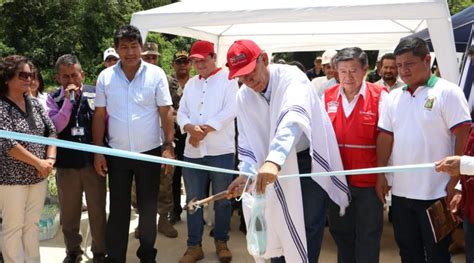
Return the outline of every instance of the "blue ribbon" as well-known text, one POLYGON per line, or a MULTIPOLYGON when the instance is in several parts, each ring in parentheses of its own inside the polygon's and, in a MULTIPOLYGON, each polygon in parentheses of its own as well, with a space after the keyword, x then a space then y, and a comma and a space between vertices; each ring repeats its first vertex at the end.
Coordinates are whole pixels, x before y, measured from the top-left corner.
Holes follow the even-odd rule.
POLYGON ((9 131, 0 130, 0 138, 2 137, 8 139, 23 141, 47 145, 51 145, 59 147, 100 154, 137 160, 150 162, 170 165, 203 170, 237 175, 242 174, 248 176, 252 176, 252 174, 240 172, 233 170, 214 167, 196 164, 182 161, 138 153, 98 146, 86 144, 39 136, 9 131))
POLYGON ((421 164, 407 165, 391 166, 371 168, 357 169, 339 171, 323 172, 309 173, 305 174, 289 175, 279 175, 278 178, 280 179, 298 177, 326 176, 336 176, 351 175, 372 174, 383 173, 387 173, 402 172, 400 173, 429 169, 434 169, 436 165, 435 163, 425 163, 421 164))
MULTIPOLYGON (((119 157, 137 160, 157 163, 195 169, 238 175, 243 175, 254 178, 255 174, 232 170, 197 164, 139 153, 132 152, 104 147, 74 142, 57 139, 38 136, 15 132, 10 131, 0 130, 0 138, 3 138, 47 145, 51 145, 59 147, 94 153, 102 154, 119 157)), ((282 179, 298 177, 329 176, 360 175, 363 174, 390 173, 397 172, 401 173, 427 169, 435 169, 435 163, 424 163, 422 164, 392 166, 338 171, 309 173, 305 174, 278 175, 278 179, 282 179)))

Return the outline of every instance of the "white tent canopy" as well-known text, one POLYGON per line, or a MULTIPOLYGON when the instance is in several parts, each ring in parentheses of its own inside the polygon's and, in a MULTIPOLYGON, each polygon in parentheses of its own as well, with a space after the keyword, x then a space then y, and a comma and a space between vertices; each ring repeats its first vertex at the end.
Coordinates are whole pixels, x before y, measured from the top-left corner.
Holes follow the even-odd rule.
POLYGON ((241 0, 237 1, 221 0, 188 0, 161 7, 134 13, 130 22, 139 28, 144 38, 149 31, 178 35, 211 41, 216 44, 216 51, 218 55, 218 63, 222 65, 228 48, 235 40, 244 38, 253 40, 268 52, 315 51, 313 50, 338 49, 349 46, 358 46, 366 50, 393 50, 401 38, 428 27, 443 77, 454 82, 458 82, 458 75, 453 34, 449 11, 446 0, 279 0, 241 0))

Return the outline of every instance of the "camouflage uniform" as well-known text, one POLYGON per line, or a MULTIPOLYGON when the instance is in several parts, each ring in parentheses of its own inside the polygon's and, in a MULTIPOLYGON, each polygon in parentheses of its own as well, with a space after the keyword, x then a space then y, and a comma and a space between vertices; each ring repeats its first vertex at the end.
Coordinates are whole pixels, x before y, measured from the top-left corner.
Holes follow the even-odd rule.
MULTIPOLYGON (((158 198, 158 212, 161 216, 161 214, 166 214, 172 212, 174 205, 173 200, 172 187, 174 171, 174 167, 173 170, 169 174, 165 174, 163 168, 161 172, 160 183, 160 188, 158 198)), ((179 85, 179 83, 177 79, 171 76, 168 76, 169 89, 172 99, 173 106, 174 110, 175 122, 176 124, 176 113, 178 109, 180 100, 183 93, 183 89, 179 85)))

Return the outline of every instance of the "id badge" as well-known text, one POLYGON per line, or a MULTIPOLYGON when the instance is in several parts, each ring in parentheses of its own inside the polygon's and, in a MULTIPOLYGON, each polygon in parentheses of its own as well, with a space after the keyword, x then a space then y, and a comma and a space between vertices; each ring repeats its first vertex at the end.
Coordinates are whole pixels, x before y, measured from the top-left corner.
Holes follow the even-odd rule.
POLYGON ((73 127, 71 130, 71 135, 74 136, 83 136, 85 135, 84 128, 85 127, 73 127))
POLYGON ((328 103, 328 113, 336 113, 337 111, 338 106, 338 102, 336 101, 332 101, 328 103))

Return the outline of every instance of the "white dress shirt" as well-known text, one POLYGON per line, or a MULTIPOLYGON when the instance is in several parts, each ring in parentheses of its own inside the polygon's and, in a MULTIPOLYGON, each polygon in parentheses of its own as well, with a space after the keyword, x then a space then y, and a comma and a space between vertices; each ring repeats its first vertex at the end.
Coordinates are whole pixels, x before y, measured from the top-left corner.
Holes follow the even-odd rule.
POLYGON ((157 66, 142 61, 138 70, 133 80, 129 81, 122 69, 120 62, 115 65, 104 70, 99 75, 96 87, 95 107, 106 107, 108 115, 108 132, 109 144, 112 148, 137 152, 146 152, 162 145, 160 122, 158 107, 173 105, 169 91, 167 79, 166 75, 162 69, 157 66))
MULTIPOLYGON (((366 81, 363 81, 360 89, 357 95, 354 96, 353 101, 349 102, 346 95, 345 94, 342 86, 339 87, 339 92, 338 99, 341 95, 342 97, 342 104, 344 112, 345 117, 347 118, 350 116, 354 109, 360 96, 364 97, 366 92, 366 81)), ((379 106, 378 108, 379 112, 379 116, 382 112, 382 109, 384 104, 384 100, 388 94, 386 91, 382 91, 380 96, 379 99, 379 106)), ((324 96, 323 94, 322 100, 324 103, 324 96)))
POLYGON ((187 158, 202 158, 205 156, 216 156, 235 152, 235 128, 234 121, 237 112, 236 103, 236 95, 238 88, 238 83, 234 80, 228 80, 228 71, 224 70, 220 70, 206 79, 196 76, 192 78, 186 83, 177 116, 177 122, 184 134, 184 126, 188 124, 199 125, 208 125, 212 127, 216 130, 207 134, 205 138, 199 143, 199 147, 196 148, 189 143, 190 136, 187 137, 184 154, 187 158))

